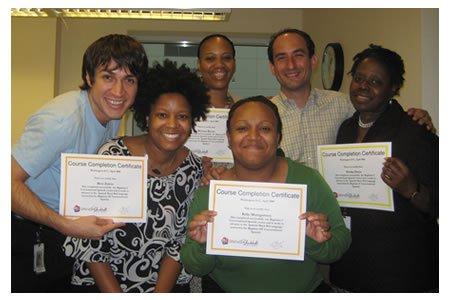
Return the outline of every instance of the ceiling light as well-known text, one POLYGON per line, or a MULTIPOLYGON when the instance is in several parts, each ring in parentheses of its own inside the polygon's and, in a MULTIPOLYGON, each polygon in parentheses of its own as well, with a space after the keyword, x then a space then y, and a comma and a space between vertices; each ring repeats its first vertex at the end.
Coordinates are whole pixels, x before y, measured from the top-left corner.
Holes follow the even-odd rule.
POLYGON ((98 9, 78 8, 58 9, 60 8, 49 9, 27 8, 29 9, 19 8, 13 8, 11 11, 11 15, 17 17, 51 17, 74 18, 109 18, 132 19, 148 19, 171 20, 188 20, 211 21, 224 21, 228 20, 231 13, 231 9, 198 9, 194 8, 190 9, 111 9, 98 9))
POLYGON ((23 17, 48 17, 48 14, 44 11, 41 9, 37 9, 31 8, 33 9, 11 9, 11 14, 12 16, 23 17))

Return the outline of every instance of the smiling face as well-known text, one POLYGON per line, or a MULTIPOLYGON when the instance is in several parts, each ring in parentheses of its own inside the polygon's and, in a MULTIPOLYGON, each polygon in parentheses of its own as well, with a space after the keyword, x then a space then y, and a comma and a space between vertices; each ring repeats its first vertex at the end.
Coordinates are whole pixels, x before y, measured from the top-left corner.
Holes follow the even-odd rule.
POLYGON ((233 50, 228 41, 220 37, 214 37, 207 40, 201 47, 198 62, 198 69, 202 75, 204 84, 209 88, 219 90, 228 89, 228 86, 235 72, 235 60, 233 56, 233 50))
POLYGON ((356 69, 350 85, 350 98, 355 109, 362 113, 372 113, 379 114, 383 112, 389 100, 395 95, 396 87, 391 84, 391 79, 385 68, 375 60, 371 58, 367 58, 362 60, 356 69))
POLYGON ((161 95, 158 99, 152 106, 148 121, 148 136, 151 145, 155 147, 160 151, 168 152, 175 151, 182 147, 190 136, 192 120, 191 115, 191 108, 187 100, 183 95, 176 93, 167 93, 161 95))
POLYGON ((270 62, 270 66, 272 73, 277 79, 281 86, 281 90, 284 92, 296 92, 305 88, 309 88, 312 71, 317 63, 317 57, 315 54, 310 58, 306 42, 304 38, 295 33, 285 33, 276 38, 273 44, 273 64, 270 62))
POLYGON ((239 165, 251 170, 256 170, 262 167, 276 159, 276 151, 279 143, 280 137, 277 130, 277 121, 275 115, 267 105, 257 102, 249 102, 237 108, 232 116, 227 134, 230 147, 233 154, 235 165, 239 165))
POLYGON ((130 73, 129 69, 117 68, 117 64, 111 60, 107 66, 101 66, 96 68, 94 78, 90 78, 90 76, 86 74, 86 79, 89 85, 88 96, 94 113, 100 123, 104 125, 111 120, 120 119, 128 109, 134 102, 138 87, 138 81, 137 77, 130 73))

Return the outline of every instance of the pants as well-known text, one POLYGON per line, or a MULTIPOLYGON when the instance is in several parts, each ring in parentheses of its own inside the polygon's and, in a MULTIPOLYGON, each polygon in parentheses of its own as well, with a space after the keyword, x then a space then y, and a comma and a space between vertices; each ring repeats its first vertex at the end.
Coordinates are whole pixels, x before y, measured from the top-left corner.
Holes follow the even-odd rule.
POLYGON ((12 213, 11 220, 11 292, 70 292, 70 281, 72 273, 73 259, 65 256, 62 247, 66 237, 52 229, 25 219, 21 219, 12 213), (44 261, 46 271, 37 275, 34 270, 34 246, 37 242, 37 236, 44 245, 44 261))
MULTIPOLYGON (((71 290, 71 292, 76 293, 100 293, 100 291, 97 285, 85 286, 80 286, 72 285, 71 290)), ((185 284, 183 285, 175 285, 172 290, 171 293, 189 293, 190 289, 189 284, 185 284)))
MULTIPOLYGON (((202 277, 202 292, 205 293, 223 293, 226 292, 222 289, 220 287, 210 276, 207 275, 202 277)), ((322 281, 318 287, 312 292, 315 293, 327 293, 331 292, 331 287, 323 281, 322 281)))
POLYGON ((223 293, 225 292, 210 276, 206 275, 201 277, 202 293, 223 293))

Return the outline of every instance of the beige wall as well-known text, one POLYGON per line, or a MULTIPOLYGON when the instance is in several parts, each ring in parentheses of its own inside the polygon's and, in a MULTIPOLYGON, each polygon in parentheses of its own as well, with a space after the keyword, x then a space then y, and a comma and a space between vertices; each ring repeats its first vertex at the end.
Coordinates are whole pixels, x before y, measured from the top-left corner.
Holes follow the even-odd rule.
MULTIPOLYGON (((284 27, 302 28, 311 34, 317 45, 317 53, 321 56, 325 43, 338 41, 343 45, 345 58, 345 71, 350 70, 353 54, 367 47, 370 42, 378 43, 394 50, 401 54, 406 64, 406 82, 399 99, 404 107, 423 107, 422 94, 430 85, 430 80, 422 79, 423 63, 434 64, 426 69, 437 79, 438 65, 437 59, 423 61, 423 43, 422 35, 426 35, 422 21, 425 10, 417 9, 233 9, 229 22, 166 21, 65 19, 65 23, 52 19, 38 19, 12 18, 12 142, 16 141, 22 131, 27 117, 55 95, 76 88, 81 82, 81 63, 83 53, 88 45, 99 37, 111 33, 167 34, 174 33, 201 33, 220 32, 231 35, 250 34, 267 37, 272 33, 284 27)), ((437 112, 438 103, 437 99, 427 99, 426 108, 437 112)), ((321 88, 320 64, 313 77, 313 85, 321 88)), ((428 24, 436 24, 437 13, 426 13, 428 24)), ((345 77, 341 90, 347 92, 350 80, 345 77)), ((434 53, 438 55, 437 46, 426 51, 427 54, 434 53)), ((436 31, 437 24, 426 28, 436 31)))
POLYGON ((86 48, 94 41, 100 37, 111 33, 138 34, 167 33, 194 32, 204 34, 215 32, 229 33, 235 35, 245 33, 268 37, 273 32, 284 26, 302 27, 302 9, 233 9, 229 22, 168 21, 144 20, 118 20, 66 19, 62 22, 56 19, 12 18, 12 51, 13 55, 12 74, 12 128, 11 139, 13 144, 19 138, 27 118, 55 95, 71 90, 76 89, 81 82, 81 70, 82 56, 86 48), (57 67, 55 71, 55 61, 57 61, 57 67))
POLYGON ((19 138, 24 128, 25 123, 29 116, 43 105, 54 96, 55 81, 55 53, 56 31, 56 19, 48 19, 12 18, 11 29, 11 116, 11 139, 13 144, 19 138))
MULTIPOLYGON (((353 55, 368 47, 370 43, 378 44, 395 51, 401 55, 405 63, 405 83, 398 98, 404 108, 415 107, 422 107, 422 58, 421 9, 304 9, 304 29, 311 35, 317 46, 317 53, 321 56, 325 45, 330 42, 340 42, 343 48, 345 59, 345 74, 351 69, 353 55)), ((320 63, 313 77, 313 85, 322 86, 320 74, 320 63)), ((347 93, 350 81, 350 75, 344 75, 341 91, 347 93)), ((438 99, 435 99, 437 105, 438 99)))
POLYGON ((59 24, 61 27, 61 53, 59 82, 58 91, 61 93, 72 89, 81 82, 80 74, 82 54, 88 45, 101 36, 112 33, 121 33, 128 34, 139 33, 139 35, 150 35, 153 33, 161 34, 182 33, 196 33, 207 34, 217 32, 228 34, 252 33, 269 37, 271 33, 285 26, 298 27, 302 26, 302 9, 233 9, 230 18, 228 22, 172 21, 144 20, 110 20, 66 19, 66 26, 59 24))

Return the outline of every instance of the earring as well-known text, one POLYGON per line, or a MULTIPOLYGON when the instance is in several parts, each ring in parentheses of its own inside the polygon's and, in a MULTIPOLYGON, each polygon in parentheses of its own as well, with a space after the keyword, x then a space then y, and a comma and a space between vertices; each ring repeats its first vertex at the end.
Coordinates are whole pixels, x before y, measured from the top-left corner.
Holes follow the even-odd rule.
POLYGON ((149 124, 149 116, 147 116, 146 119, 146 126, 148 132, 149 124))
POLYGON ((195 73, 196 73, 197 77, 202 81, 203 81, 203 76, 201 72, 200 72, 198 68, 195 73))

